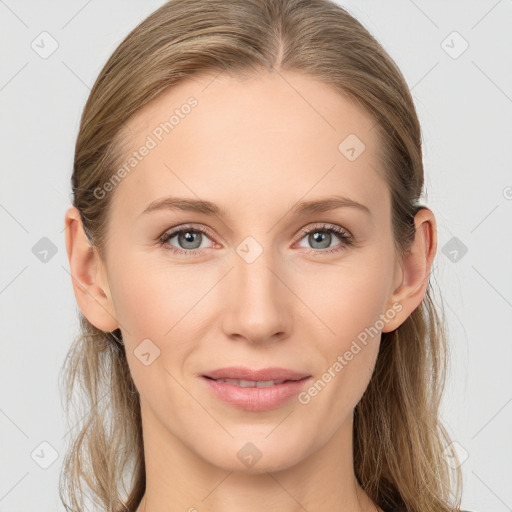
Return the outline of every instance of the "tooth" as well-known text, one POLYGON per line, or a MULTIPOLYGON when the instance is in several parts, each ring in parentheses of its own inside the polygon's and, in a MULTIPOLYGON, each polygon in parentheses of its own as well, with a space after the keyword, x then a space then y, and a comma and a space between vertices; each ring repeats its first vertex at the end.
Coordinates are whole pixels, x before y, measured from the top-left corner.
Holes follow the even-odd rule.
POLYGON ((256 383, 256 387, 267 387, 275 385, 273 380, 268 380, 270 381, 259 381, 256 383))
POLYGON ((235 385, 239 385, 239 381, 235 379, 222 379, 222 381, 227 383, 235 385))
POLYGON ((257 381, 242 380, 234 379, 214 379, 218 382, 223 382, 242 387, 269 387, 275 385, 281 384, 285 382, 285 380, 279 380, 257 381))
POLYGON ((241 380, 239 382, 239 386, 244 387, 254 387, 256 386, 256 382, 255 381, 241 380))

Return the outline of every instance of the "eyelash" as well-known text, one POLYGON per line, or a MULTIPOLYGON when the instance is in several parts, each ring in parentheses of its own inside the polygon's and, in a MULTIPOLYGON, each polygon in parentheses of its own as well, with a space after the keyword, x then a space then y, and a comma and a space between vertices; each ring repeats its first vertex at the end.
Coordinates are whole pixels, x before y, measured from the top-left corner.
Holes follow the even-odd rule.
MULTIPOLYGON (((354 237, 348 231, 333 224, 321 224, 307 229, 305 228, 300 231, 302 235, 297 241, 302 240, 307 235, 317 232, 325 232, 334 233, 337 237, 341 239, 341 243, 333 248, 321 249, 304 248, 309 255, 318 256, 340 252, 346 248, 355 245, 354 237)), ((195 256, 201 249, 186 250, 169 245, 166 243, 177 234, 184 232, 192 232, 205 234, 210 238, 212 238, 208 229, 201 227, 185 226, 174 230, 168 231, 159 237, 158 243, 163 248, 176 254, 182 254, 188 256, 195 256)))

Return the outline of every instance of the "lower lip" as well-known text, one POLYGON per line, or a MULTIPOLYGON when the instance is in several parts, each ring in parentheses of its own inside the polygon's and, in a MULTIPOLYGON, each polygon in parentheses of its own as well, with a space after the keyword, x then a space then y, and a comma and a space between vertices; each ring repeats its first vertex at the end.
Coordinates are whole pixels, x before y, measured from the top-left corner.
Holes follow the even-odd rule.
POLYGON ((224 382, 219 382, 206 377, 202 377, 211 392, 217 397, 238 409, 242 409, 248 411, 267 411, 279 407, 295 396, 299 394, 310 377, 295 381, 288 381, 268 387, 243 387, 224 382))

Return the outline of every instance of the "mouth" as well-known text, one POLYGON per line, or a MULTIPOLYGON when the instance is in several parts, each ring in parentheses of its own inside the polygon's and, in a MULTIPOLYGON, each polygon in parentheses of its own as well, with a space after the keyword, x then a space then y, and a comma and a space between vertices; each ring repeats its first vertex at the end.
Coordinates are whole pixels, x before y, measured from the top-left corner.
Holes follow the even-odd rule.
POLYGON ((218 382, 222 382, 241 387, 246 388, 252 388, 256 387, 261 388, 269 387, 289 382, 296 382, 304 379, 300 379, 294 380, 295 379, 285 380, 274 380, 258 381, 254 381, 238 379, 213 379, 207 376, 203 376, 206 378, 218 382))
POLYGON ((222 380, 254 383, 263 382, 268 382, 281 383, 287 381, 296 381, 311 376, 306 373, 284 368, 274 367, 259 369, 253 369, 241 366, 231 367, 221 368, 209 371, 203 374, 203 376, 214 380, 222 380))
POLYGON ((242 367, 232 367, 211 371, 200 376, 214 397, 235 408, 255 412, 267 411, 282 406, 303 390, 306 382, 312 379, 311 375, 281 368, 270 368, 258 370, 254 370, 242 367))

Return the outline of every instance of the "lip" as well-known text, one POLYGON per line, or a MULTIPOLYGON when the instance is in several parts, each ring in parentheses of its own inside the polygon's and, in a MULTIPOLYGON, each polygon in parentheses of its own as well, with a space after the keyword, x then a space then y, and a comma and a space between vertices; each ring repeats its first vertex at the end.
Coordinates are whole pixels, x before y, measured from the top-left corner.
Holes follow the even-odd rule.
POLYGON ((235 408, 255 412, 271 410, 279 407, 301 392, 307 382, 312 376, 303 373, 281 368, 267 368, 259 370, 255 370, 243 367, 231 367, 210 371, 201 376, 208 389, 214 396, 235 408), (256 381, 285 380, 285 382, 266 387, 243 387, 225 382, 218 382, 212 379, 230 379, 256 381))
POLYGON ((241 366, 237 367, 229 367, 217 369, 204 373, 203 376, 213 379, 233 379, 255 381, 282 380, 300 380, 311 375, 284 368, 275 367, 259 369, 252 369, 241 366))

